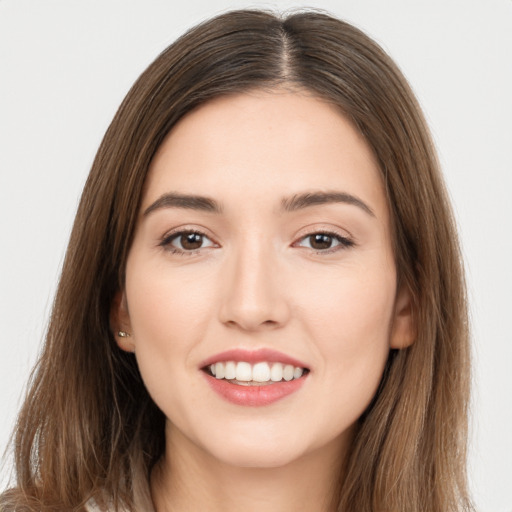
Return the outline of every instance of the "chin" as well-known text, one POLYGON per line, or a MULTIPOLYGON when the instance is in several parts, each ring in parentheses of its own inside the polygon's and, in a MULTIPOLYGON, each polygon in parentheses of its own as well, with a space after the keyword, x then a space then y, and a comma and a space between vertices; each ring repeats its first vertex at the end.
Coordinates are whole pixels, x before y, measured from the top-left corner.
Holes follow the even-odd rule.
POLYGON ((221 452, 211 454, 222 463, 231 466, 241 468, 266 469, 278 468, 286 466, 298 460, 304 456, 304 452, 299 450, 298 447, 288 447, 264 446, 238 446, 234 445, 229 447, 229 450, 224 450, 221 452))
POLYGON ((298 428, 292 429, 289 424, 286 428, 273 429, 269 428, 265 429, 260 423, 259 428, 251 428, 227 429, 216 436, 204 438, 205 443, 199 443, 203 450, 220 463, 233 467, 244 468, 265 469, 280 468, 316 458, 322 459, 331 457, 336 453, 340 453, 345 445, 351 441, 353 431, 350 426, 341 432, 333 429, 327 429, 323 432, 316 431, 311 424, 305 428, 298 428))

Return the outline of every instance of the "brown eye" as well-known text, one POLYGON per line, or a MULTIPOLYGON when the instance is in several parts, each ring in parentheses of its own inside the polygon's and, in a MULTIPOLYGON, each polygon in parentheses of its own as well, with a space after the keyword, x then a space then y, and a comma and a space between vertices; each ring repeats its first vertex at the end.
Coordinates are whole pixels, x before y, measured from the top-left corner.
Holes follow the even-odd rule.
POLYGON ((319 233, 320 234, 314 234, 309 236, 309 240, 311 248, 318 250, 323 250, 331 248, 334 240, 333 237, 327 234, 323 234, 319 233))
POLYGON ((318 252, 329 252, 354 246, 354 241, 334 233, 326 233, 318 232, 306 236, 299 240, 296 246, 308 248, 318 252))
POLYGON ((197 233, 186 233, 180 235, 179 240, 181 247, 186 250, 193 250, 197 249, 201 247, 203 243, 203 236, 197 233))
POLYGON ((167 248, 174 253, 190 253, 204 248, 213 247, 215 244, 205 235, 199 232, 189 231, 183 231, 181 232, 175 233, 165 238, 160 245, 167 248))

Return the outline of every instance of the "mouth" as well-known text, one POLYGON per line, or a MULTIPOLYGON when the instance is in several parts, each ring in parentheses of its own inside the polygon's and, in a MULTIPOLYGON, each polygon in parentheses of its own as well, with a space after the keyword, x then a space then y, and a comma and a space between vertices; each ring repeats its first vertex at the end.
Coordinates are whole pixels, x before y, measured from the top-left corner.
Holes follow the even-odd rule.
POLYGON ((281 382, 288 382, 299 379, 307 374, 310 371, 306 368, 280 362, 261 361, 252 364, 247 361, 220 361, 201 368, 204 372, 218 380, 224 380, 232 384, 243 386, 255 386, 270 385, 281 382))
POLYGON ((249 406, 266 406, 298 392, 305 382, 310 371, 302 362, 274 350, 264 349, 250 351, 241 349, 235 349, 215 355, 203 362, 200 367, 211 389, 224 399, 236 405, 249 406))

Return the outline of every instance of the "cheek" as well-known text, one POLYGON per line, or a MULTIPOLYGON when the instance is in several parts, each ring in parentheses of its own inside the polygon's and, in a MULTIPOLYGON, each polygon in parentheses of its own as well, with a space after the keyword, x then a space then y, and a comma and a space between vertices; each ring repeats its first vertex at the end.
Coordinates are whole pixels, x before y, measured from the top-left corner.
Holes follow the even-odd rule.
POLYGON ((331 351, 358 349, 389 341, 389 332, 394 305, 395 291, 395 281, 393 272, 348 272, 336 279, 328 279, 313 281, 307 288, 307 293, 302 293, 301 313, 308 321, 309 328, 315 331, 314 337, 324 341, 325 348, 331 351))
MULTIPOLYGON (((167 413, 179 410, 180 404, 175 399, 179 394, 181 384, 188 371, 194 370, 190 355, 193 350, 203 339, 211 318, 211 306, 213 302, 209 292, 211 283, 197 283, 197 276, 174 272, 160 265, 145 265, 142 272, 137 269, 137 262, 134 258, 127 266, 126 290, 128 307, 135 346, 135 354, 141 375, 150 394, 159 407, 167 413)), ((189 388, 190 400, 194 400, 193 390, 189 388)))
POLYGON ((393 273, 367 275, 359 278, 353 276, 334 283, 324 282, 322 287, 309 287, 309 308, 303 305, 304 328, 315 342, 320 368, 321 377, 330 383, 326 387, 328 398, 332 403, 332 414, 336 415, 340 410, 351 411, 353 420, 357 419, 371 401, 379 384, 389 353, 389 336, 394 304, 395 286, 393 273))
POLYGON ((133 329, 137 335, 137 339, 146 343, 154 343, 163 342, 165 347, 187 346, 205 325, 209 318, 212 301, 211 292, 211 283, 191 272, 177 272, 163 265, 146 266, 143 272, 137 272, 136 265, 134 261, 133 270, 127 267, 127 276, 126 288, 130 318, 133 329), (174 339, 172 344, 166 343, 170 338, 174 339))

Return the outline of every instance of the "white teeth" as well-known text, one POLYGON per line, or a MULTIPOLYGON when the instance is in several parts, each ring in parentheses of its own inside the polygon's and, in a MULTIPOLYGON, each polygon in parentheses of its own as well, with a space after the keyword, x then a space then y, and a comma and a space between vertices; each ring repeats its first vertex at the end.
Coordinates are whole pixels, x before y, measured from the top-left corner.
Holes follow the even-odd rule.
POLYGON ((281 363, 258 362, 253 365, 247 362, 238 362, 229 361, 225 362, 218 362, 210 365, 209 369, 212 375, 218 379, 235 380, 242 382, 248 382, 252 381, 262 383, 272 381, 272 382, 289 381, 300 378, 304 372, 303 368, 290 365, 284 365, 281 363))
POLYGON ((236 375, 236 366, 234 362, 230 361, 226 363, 225 368, 225 379, 230 380, 235 379, 236 375))
POLYGON ((270 368, 268 363, 264 362, 261 362, 254 365, 252 369, 252 380, 259 382, 268 382, 270 379, 270 368))
POLYGON ((225 368, 224 363, 220 362, 217 362, 215 365, 215 375, 217 379, 221 379, 224 378, 225 374, 225 368))
POLYGON ((294 369, 295 368, 291 365, 285 365, 283 369, 283 377, 285 381, 289 381, 293 379, 294 369))
POLYGON ((250 363, 244 362, 238 362, 236 366, 236 380, 241 381, 248 382, 252 380, 252 368, 250 363))
POLYGON ((278 382, 282 380, 283 376, 283 365, 280 363, 274 363, 272 366, 270 373, 270 377, 273 382, 278 382))

